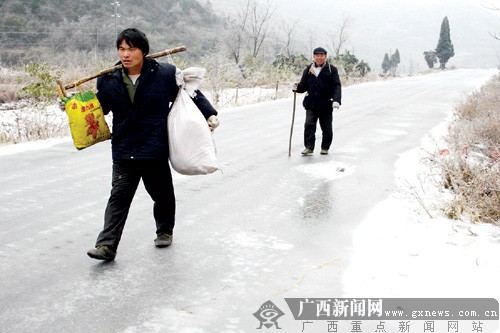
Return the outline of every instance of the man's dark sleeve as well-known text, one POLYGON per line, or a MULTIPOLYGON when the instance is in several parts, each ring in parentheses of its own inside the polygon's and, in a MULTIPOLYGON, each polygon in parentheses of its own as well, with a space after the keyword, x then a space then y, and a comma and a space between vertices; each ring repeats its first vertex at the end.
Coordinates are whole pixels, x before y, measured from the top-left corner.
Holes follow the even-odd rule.
POLYGON ((303 74, 299 83, 298 82, 297 91, 299 93, 303 93, 307 91, 308 90, 307 81, 307 76, 309 72, 309 65, 303 72, 303 74))
POLYGON ((202 113, 206 119, 213 115, 217 115, 218 113, 214 107, 211 104, 207 98, 203 95, 201 91, 197 90, 195 91, 196 95, 193 99, 193 101, 202 113))
POLYGON ((96 95, 97 99, 98 99, 104 114, 107 115, 110 111, 110 107, 108 102, 104 95, 105 94, 102 94, 103 79, 102 77, 97 79, 96 90, 97 88, 96 95))
POLYGON ((332 66, 333 72, 333 76, 332 74, 333 80, 333 85, 334 87, 332 99, 340 104, 341 104, 341 83, 338 72, 337 68, 334 66, 332 66))

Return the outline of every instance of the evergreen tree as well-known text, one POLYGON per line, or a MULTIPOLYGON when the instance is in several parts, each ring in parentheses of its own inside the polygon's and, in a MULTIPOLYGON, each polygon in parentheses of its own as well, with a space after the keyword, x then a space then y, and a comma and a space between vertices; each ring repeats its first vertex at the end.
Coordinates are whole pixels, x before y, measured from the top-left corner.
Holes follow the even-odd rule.
POLYGON ((390 70, 391 66, 390 60, 388 54, 386 53, 383 60, 382 65, 382 67, 384 75, 390 70))
POLYGON ((434 68, 434 64, 438 63, 437 62, 437 59, 436 52, 433 50, 429 51, 424 52, 424 57, 427 64, 430 69, 434 68))
POLYGON ((359 76, 364 77, 365 77, 366 74, 371 71, 369 64, 362 60, 356 65, 355 69, 358 71, 359 76))
POLYGON ((392 75, 394 75, 396 74, 396 70, 400 62, 400 54, 398 49, 396 49, 395 53, 390 57, 390 61, 389 62, 392 75))
POLYGON ((356 66, 359 62, 359 61, 355 55, 350 53, 350 51, 346 50, 345 50, 343 54, 338 55, 333 58, 333 62, 340 65, 343 70, 345 75, 350 76, 351 76, 356 66))
POLYGON ((447 17, 444 17, 443 22, 442 20, 440 35, 438 43, 435 51, 436 55, 439 60, 441 69, 444 69, 446 64, 450 58, 454 56, 454 48, 452 42, 451 44, 450 31, 449 22, 447 17))

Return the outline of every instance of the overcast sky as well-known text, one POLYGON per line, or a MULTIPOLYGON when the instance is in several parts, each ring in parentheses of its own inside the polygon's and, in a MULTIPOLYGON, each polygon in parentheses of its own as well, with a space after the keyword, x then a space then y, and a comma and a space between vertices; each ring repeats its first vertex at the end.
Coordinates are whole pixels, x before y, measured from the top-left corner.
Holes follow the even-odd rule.
MULTIPOLYGON (((418 64, 421 70, 426 68, 423 52, 435 49, 439 37, 441 22, 446 15, 449 19, 451 36, 455 49, 455 56, 449 62, 449 66, 466 67, 496 67, 500 62, 500 42, 491 37, 490 33, 500 33, 500 11, 488 10, 484 6, 500 8, 500 0, 417 0, 340 0, 336 1, 312 0, 306 2, 299 0, 271 0, 276 7, 274 22, 281 23, 285 18, 288 22, 299 21, 293 50, 298 53, 308 53, 311 38, 315 45, 329 46, 331 32, 338 31, 344 17, 349 17, 351 22, 347 32, 349 37, 346 46, 352 52, 361 60, 366 60, 375 70, 380 68, 385 53, 393 52, 396 48, 400 51, 401 59, 400 67, 407 70, 412 65, 418 64)), ((215 8, 236 13, 235 0, 215 0, 211 2, 215 8)), ((267 0, 258 0, 265 5, 267 0)), ((237 0, 243 2, 247 0, 237 0)))

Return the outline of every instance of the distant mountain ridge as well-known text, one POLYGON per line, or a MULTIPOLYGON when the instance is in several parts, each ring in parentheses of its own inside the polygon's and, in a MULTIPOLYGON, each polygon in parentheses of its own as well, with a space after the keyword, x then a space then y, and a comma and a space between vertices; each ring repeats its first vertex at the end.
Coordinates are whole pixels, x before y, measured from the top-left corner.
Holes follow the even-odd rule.
POLYGON ((212 10, 209 3, 193 0, 158 0, 154 1, 142 0, 99 1, 91 0, 65 0, 61 1, 41 0, 32 1, 18 0, 1 0, 0 5, 0 40, 4 48, 0 53, 2 61, 12 53, 20 54, 36 47, 48 47, 54 50, 64 50, 68 47, 91 50, 97 47, 99 51, 113 49, 116 33, 128 27, 136 27, 147 33, 153 51, 180 45, 186 45, 192 58, 197 59, 203 51, 214 44, 223 25, 222 21, 212 10))

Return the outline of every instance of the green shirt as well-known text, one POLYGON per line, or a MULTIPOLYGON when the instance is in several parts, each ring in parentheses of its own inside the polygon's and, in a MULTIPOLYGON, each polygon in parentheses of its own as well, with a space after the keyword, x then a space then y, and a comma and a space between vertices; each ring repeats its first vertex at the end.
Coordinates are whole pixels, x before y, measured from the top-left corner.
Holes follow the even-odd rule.
POLYGON ((125 70, 122 69, 122 75, 124 84, 125 83, 130 99, 132 103, 134 102, 134 98, 137 87, 139 83, 139 77, 137 80, 135 86, 131 79, 125 71, 125 70))

